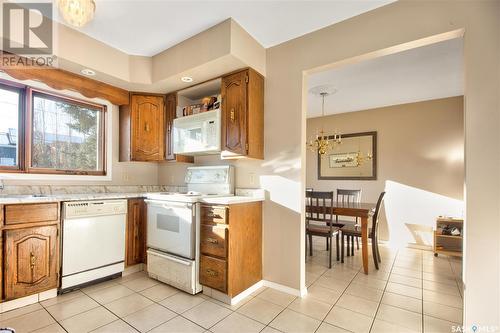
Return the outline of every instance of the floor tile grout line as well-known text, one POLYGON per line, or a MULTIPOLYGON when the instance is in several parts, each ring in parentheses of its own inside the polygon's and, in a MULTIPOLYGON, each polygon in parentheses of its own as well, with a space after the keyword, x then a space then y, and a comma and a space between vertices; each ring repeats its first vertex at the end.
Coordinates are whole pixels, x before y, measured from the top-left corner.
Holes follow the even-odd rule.
MULTIPOLYGON (((30 314, 37 311, 41 310, 42 309, 38 308, 22 314, 18 315, 15 316, 7 319, 6 321, 12 320, 20 317, 26 315, 30 314)), ((22 306, 21 308, 17 308, 1 313, 0 312, 0 316, 5 313, 9 313, 9 312, 17 310, 23 308, 22 306)), ((25 306, 30 306, 38 303, 39 304, 41 305, 44 310, 46 308, 39 302, 31 304, 25 306)))
POLYGON ((122 321, 129 326, 135 331, 138 333, 140 333, 140 331, 131 325, 120 317, 116 316, 119 318, 111 322, 98 327, 88 332, 90 333, 94 332, 99 329, 106 326, 111 324, 117 321, 122 321))
MULTIPOLYGON (((153 329, 164 324, 165 323, 179 316, 181 316, 181 314, 174 311, 164 306, 158 302, 148 298, 140 293, 140 291, 135 291, 125 286, 124 287, 131 290, 136 294, 138 294, 144 297, 153 302, 153 303, 161 306, 176 314, 174 317, 148 330, 148 332, 153 329)), ((123 319, 125 317, 121 317, 117 315, 108 308, 104 305, 106 304, 101 303, 93 298, 89 295, 82 291, 83 293, 95 301, 101 306, 103 307, 121 320, 128 324, 130 326, 135 330, 139 332, 141 332, 123 319)), ((108 304, 115 301, 128 296, 132 295, 131 293, 130 295, 124 296, 112 301, 107 303, 108 304)), ((161 300, 162 301, 177 294, 177 291, 176 293, 169 296, 161 300)), ((142 308, 128 315, 130 315, 140 311, 144 309, 145 308, 142 308)), ((122 285, 122 284, 118 282, 117 281, 118 285, 122 285)), ((147 288, 146 288, 141 291, 143 291, 150 288, 147 288)), ((105 289, 109 288, 110 287, 106 287, 105 289)), ((151 288, 155 286, 153 286, 149 287, 151 288)), ((96 328, 97 329, 101 327, 96 328)), ((186 310, 187 311, 190 309, 186 310)))
MULTIPOLYGON (((318 330, 322 323, 326 323, 325 319, 331 311, 333 307, 337 305, 341 297, 347 294, 347 290, 352 284, 356 282, 356 278, 361 275, 361 268, 353 269, 351 265, 355 265, 359 267, 355 262, 351 262, 349 267, 345 266, 349 270, 356 272, 348 280, 341 278, 336 280, 343 281, 348 281, 347 286, 342 289, 339 296, 335 302, 331 305, 329 310, 325 316, 320 320, 316 318, 310 316, 299 311, 296 311, 290 308, 291 304, 298 298, 296 297, 287 305, 267 324, 259 323, 266 327, 273 327, 269 324, 287 309, 293 312, 295 312, 315 320, 319 320, 320 324, 316 330, 318 330)), ((169 320, 162 323, 159 326, 179 316, 199 326, 200 325, 183 316, 182 314, 199 305, 200 304, 196 305, 189 309, 180 313, 171 310, 167 307, 159 303, 177 294, 177 292, 162 299, 157 301, 149 298, 141 293, 147 290, 153 288, 159 284, 150 286, 141 290, 135 290, 128 287, 124 284, 134 280, 142 277, 138 277, 122 283, 118 282, 115 286, 122 285, 126 288, 132 291, 132 294, 124 296, 112 301, 112 302, 131 295, 134 294, 144 297, 152 302, 149 306, 157 304, 171 311, 177 315, 169 320)), ((124 321, 130 326, 134 329, 136 328, 131 325, 123 319, 123 317, 118 316, 112 311, 104 304, 99 302, 89 294, 97 292, 93 291, 87 292, 82 290, 78 290, 83 294, 60 303, 56 303, 49 306, 46 306, 38 302, 45 311, 54 319, 56 323, 62 326, 60 321, 57 321, 47 309, 53 306, 64 303, 73 301, 76 298, 86 296, 95 301, 98 305, 103 307, 117 317, 117 319, 111 322, 112 323, 118 320, 124 321)), ((203 302, 207 301, 211 301, 211 303, 221 306, 229 310, 230 312, 228 315, 222 318, 217 322, 212 325, 209 329, 213 328, 216 325, 228 317, 235 312, 248 318, 254 320, 256 320, 243 314, 238 312, 238 309, 245 305, 244 304, 234 310, 228 307, 218 304, 215 300, 208 297, 203 297, 203 302)), ((387 293, 387 286, 390 281, 390 275, 395 274, 393 271, 395 267, 395 263, 399 255, 399 251, 398 254, 392 259, 392 263, 387 280, 385 280, 385 286, 383 291, 382 289, 382 296, 387 293)), ((331 270, 325 269, 311 284, 311 285, 315 283, 320 278, 328 275, 331 270)), ((421 279, 422 293, 422 308, 423 306, 423 293, 424 291, 423 284, 426 280, 425 281, 423 277, 424 273, 423 266, 420 272, 421 279)), ((258 294, 252 295, 247 302, 249 302, 267 289, 268 288, 262 288, 258 294)), ((372 326, 379 308, 382 302, 379 299, 377 310, 371 326, 372 326)), ((38 310, 34 310, 26 313, 12 318, 14 318, 31 313, 38 310)), ((423 265, 424 257, 420 253, 420 261, 423 265)), ((446 260, 449 265, 451 265, 451 261, 449 257, 447 257, 446 260)), ((99 306, 93 308, 82 312, 79 314, 85 313, 94 309, 99 306)), ((422 310, 422 332, 423 330, 423 324, 424 313, 422 310)), ((444 319, 430 315, 433 317, 438 319, 445 320, 451 322, 450 320, 444 319)), ((113 285, 106 287, 98 290, 104 290, 113 286, 113 285)), ((456 284, 459 277, 455 276, 454 279, 456 284)), ((133 313, 135 313, 144 309, 140 309, 133 313)), ((316 263, 311 261, 311 264, 318 264, 316 263)), ((331 290, 339 292, 338 290, 332 289, 331 290)), ((65 320, 70 318, 74 316, 69 317, 64 319, 65 320)), ((433 272, 429 272, 429 274, 434 274, 433 272)), ((450 306, 445 304, 441 304, 445 306, 450 306)), ((99 326, 96 330, 100 328, 103 326, 99 326)), ((399 284, 397 281, 393 283, 399 284)), ((54 323, 47 325, 48 327, 54 323)), ((325 287, 329 290, 331 288, 325 287)), ((408 297, 412 296, 402 295, 408 297)), ((63 327, 62 327, 65 331, 67 330, 63 327)), ((375 276, 374 279, 378 279, 375 276)), ((103 325, 104 326, 111 323, 103 325)), ((440 283, 435 281, 433 282, 440 283)), ((381 289, 375 288, 379 290, 381 289)))
MULTIPOLYGON (((117 281, 116 282, 117 284, 122 286, 132 291, 133 293, 129 295, 118 298, 112 301, 105 304, 100 302, 94 298, 90 294, 93 292, 89 293, 86 292, 82 289, 77 289, 84 295, 95 301, 99 305, 92 308, 74 315, 68 317, 63 319, 64 320, 59 321, 54 317, 52 315, 43 304, 39 303, 42 307, 55 321, 58 324, 67 332, 67 331, 62 324, 62 321, 66 320, 81 314, 86 313, 97 308, 102 307, 117 317, 117 319, 111 322, 111 323, 118 320, 124 321, 128 325, 139 332, 138 330, 123 319, 124 317, 119 316, 105 305, 113 302, 122 298, 135 294, 142 296, 155 303, 161 306, 162 305, 148 298, 140 293, 140 291, 137 291, 130 288, 117 281)), ((111 285, 107 287, 100 289, 94 291, 104 290, 112 287, 117 285, 111 285)), ((93 329, 96 330, 106 325, 110 324, 110 323, 108 323, 93 329)), ((74 298, 60 303, 61 304, 74 300, 74 298)), ((129 280, 131 281, 141 277, 136 278, 129 280)), ((143 310, 140 309, 133 313, 143 310)), ((145 288, 146 289, 140 290, 142 291, 150 288, 145 288)), ((171 311, 179 315, 175 311, 171 311)), ((112 279, 107 281, 114 281, 112 279)), ((57 305, 57 303, 52 305, 57 305)), ((151 286, 151 288, 155 286, 151 286)), ((77 296, 76 298, 81 296, 77 296)), ((171 309, 166 308, 169 310, 171 309)), ((130 281, 125 281, 128 282, 130 281)), ((174 295, 169 295, 172 296, 174 295)))
POLYGON ((378 304, 377 308, 373 317, 373 319, 370 326, 369 331, 370 332, 372 331, 380 306, 381 306, 383 297, 386 292, 387 286, 389 282, 390 277, 394 268, 395 263, 399 254, 399 249, 396 254, 396 255, 392 261, 391 268, 389 272, 388 278, 385 285, 384 289, 382 292, 382 296, 379 301, 378 304))
POLYGON ((424 281, 423 260, 423 255, 421 259, 422 261, 422 270, 421 274, 422 280, 422 293, 421 291, 422 298, 421 305, 422 309, 421 324, 421 332, 424 333, 425 333, 424 330, 425 326, 424 317, 425 310, 424 309, 424 286, 423 288, 424 281))
MULTIPOLYGON (((55 323, 62 327, 65 332, 68 332, 57 320, 42 304, 39 305, 41 305, 43 310, 44 310, 48 313, 50 317, 52 317, 55 322, 50 324, 36 329, 29 332, 33 332, 37 330, 45 328, 54 324, 55 323)), ((33 312, 30 312, 27 314, 31 313, 33 312)))
MULTIPOLYGON (((68 319, 72 318, 76 316, 90 311, 100 307, 103 307, 103 305, 98 302, 90 297, 91 296, 85 295, 90 298, 98 304, 98 305, 86 310, 75 314, 62 319, 60 321, 54 318, 59 325, 63 327, 62 322, 68 319)), ((46 311, 50 313, 47 308, 44 307, 46 311)), ((72 300, 68 300, 67 302, 60 303, 62 304, 68 302, 72 300)), ((56 303, 55 305, 57 305, 56 303)))
MULTIPOLYGON (((355 278, 360 272, 362 268, 361 266, 356 272, 357 272, 350 280, 348 285, 346 286, 337 299, 332 305, 327 313, 324 317, 320 324, 316 329, 314 332, 316 332, 323 323, 326 323, 333 326, 338 327, 327 322, 325 322, 325 320, 338 302, 352 283, 352 282, 355 278)), ((328 269, 323 272, 320 277, 327 273, 328 271, 328 269)), ((341 244, 344 246, 345 246, 345 244, 341 244)))

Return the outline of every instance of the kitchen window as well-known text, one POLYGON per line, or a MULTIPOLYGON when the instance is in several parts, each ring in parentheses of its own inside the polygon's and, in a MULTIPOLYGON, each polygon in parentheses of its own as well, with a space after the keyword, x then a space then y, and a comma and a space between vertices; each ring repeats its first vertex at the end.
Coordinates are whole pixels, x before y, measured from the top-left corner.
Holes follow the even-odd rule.
POLYGON ((14 172, 52 174, 85 175, 106 175, 105 162, 105 106, 86 102, 26 87, 18 87, 0 83, 0 109, 2 114, 0 124, 0 172, 14 172))
POLYGON ((20 161, 21 157, 19 139, 19 134, 22 120, 23 98, 23 90, 14 86, 0 85, 0 110, 1 114, 0 121, 0 167, 1 169, 14 171, 19 170, 21 165, 20 161))

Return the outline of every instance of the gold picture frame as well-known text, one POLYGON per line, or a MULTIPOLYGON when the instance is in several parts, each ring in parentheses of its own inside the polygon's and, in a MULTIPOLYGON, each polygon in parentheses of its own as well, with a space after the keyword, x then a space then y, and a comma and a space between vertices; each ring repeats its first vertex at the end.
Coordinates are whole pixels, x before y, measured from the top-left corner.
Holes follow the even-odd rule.
MULTIPOLYGON (((335 145, 334 149, 321 156, 318 152, 318 180, 377 180, 377 131, 369 132, 355 133, 342 135, 342 143, 335 145)), ((333 139, 332 135, 329 139, 333 139)))

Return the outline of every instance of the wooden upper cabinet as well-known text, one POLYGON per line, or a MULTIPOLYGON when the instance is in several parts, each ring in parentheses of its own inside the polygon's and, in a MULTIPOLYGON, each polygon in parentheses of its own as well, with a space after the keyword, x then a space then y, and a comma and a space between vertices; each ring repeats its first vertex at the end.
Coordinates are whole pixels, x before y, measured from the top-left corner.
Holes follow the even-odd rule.
POLYGON ((6 230, 4 234, 4 244, 5 252, 4 257, 6 261, 4 279, 4 285, 5 299, 9 300, 29 295, 58 287, 58 225, 45 226, 6 230))
POLYGON ((139 94, 133 93, 130 98, 130 104, 125 106, 120 107, 120 161, 160 161, 164 160, 165 154, 165 96, 161 95, 145 94, 139 94))
POLYGON ((264 80, 262 76, 252 69, 247 69, 223 77, 221 90, 222 104, 222 158, 228 158, 244 156, 259 159, 264 159, 264 135, 263 130, 264 126, 263 122, 264 106, 264 80))
POLYGON ((227 151, 236 155, 247 155, 247 101, 247 72, 244 71, 224 77, 222 81, 222 119, 223 117, 222 126, 223 150, 227 151))
POLYGON ((132 95, 131 100, 132 117, 131 128, 132 137, 131 150, 132 160, 141 161, 156 161, 163 160, 164 156, 164 128, 165 106, 163 96, 150 96, 132 95))

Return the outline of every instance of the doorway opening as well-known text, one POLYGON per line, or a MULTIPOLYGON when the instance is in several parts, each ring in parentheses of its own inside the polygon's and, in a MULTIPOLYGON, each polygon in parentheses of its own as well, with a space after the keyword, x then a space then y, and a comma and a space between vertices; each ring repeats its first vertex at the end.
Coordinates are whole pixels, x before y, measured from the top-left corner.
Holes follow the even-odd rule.
POLYGON ((307 149, 303 157, 305 188, 306 221, 304 226, 305 252, 305 283, 309 290, 324 288, 337 291, 338 297, 324 320, 347 330, 354 329, 336 321, 335 313, 339 311, 359 313, 359 308, 369 301, 365 315, 367 328, 384 325, 421 331, 462 324, 463 308, 462 251, 465 239, 464 216, 464 86, 463 39, 460 34, 448 34, 339 62, 309 71, 304 75, 303 96, 306 111, 304 117, 307 149), (315 196, 312 192, 333 192, 333 224, 345 238, 339 237, 339 259, 337 261, 336 234, 328 245, 324 237, 312 236, 312 251, 307 233, 307 224, 326 224, 314 220, 311 211, 315 196), (382 192, 386 192, 376 226, 369 218, 367 225, 368 242, 362 243, 357 231, 361 232, 361 217, 336 215, 342 200, 353 200, 353 207, 371 204, 374 210, 382 192), (372 226, 377 230, 376 236, 380 261, 373 259, 377 256, 370 230, 372 226), (363 245, 368 245, 368 275, 363 266, 363 245), (344 190, 354 191, 355 195, 346 199, 337 195, 344 190), (333 251, 331 268, 329 268, 330 247, 333 251), (400 321, 403 314, 412 319, 400 321))

